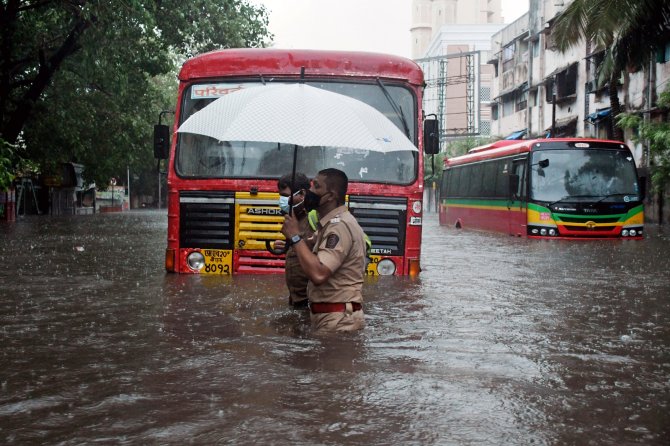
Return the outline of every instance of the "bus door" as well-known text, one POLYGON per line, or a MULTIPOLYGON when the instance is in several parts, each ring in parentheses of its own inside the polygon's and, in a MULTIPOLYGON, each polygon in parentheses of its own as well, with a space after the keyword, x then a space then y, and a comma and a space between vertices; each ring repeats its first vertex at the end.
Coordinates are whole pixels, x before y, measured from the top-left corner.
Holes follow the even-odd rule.
POLYGON ((509 234, 516 236, 525 236, 527 224, 527 180, 526 175, 527 157, 513 159, 510 175, 510 187, 507 206, 508 210, 508 216, 509 234))

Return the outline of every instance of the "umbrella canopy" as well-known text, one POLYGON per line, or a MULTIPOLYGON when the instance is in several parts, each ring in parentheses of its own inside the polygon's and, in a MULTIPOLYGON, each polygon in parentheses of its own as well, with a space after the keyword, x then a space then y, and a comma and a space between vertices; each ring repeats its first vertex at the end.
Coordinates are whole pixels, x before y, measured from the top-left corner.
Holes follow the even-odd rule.
POLYGON ((407 151, 417 151, 416 147, 389 119, 376 109, 360 101, 347 96, 303 84, 270 84, 236 91, 216 100, 190 117, 179 127, 178 132, 205 135, 221 141, 251 141, 293 144, 299 146, 321 146, 342 147, 380 152, 407 151))

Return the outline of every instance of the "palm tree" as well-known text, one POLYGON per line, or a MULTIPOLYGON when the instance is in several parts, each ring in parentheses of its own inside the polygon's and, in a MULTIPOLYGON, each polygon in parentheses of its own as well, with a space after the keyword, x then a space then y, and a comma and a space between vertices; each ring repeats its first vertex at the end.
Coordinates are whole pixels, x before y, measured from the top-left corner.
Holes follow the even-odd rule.
POLYGON ((585 40, 604 52, 604 59, 599 68, 597 80, 599 86, 607 85, 610 99, 612 128, 614 140, 623 140, 622 130, 615 124, 617 115, 622 111, 618 95, 619 76, 630 68, 646 68, 655 55, 657 50, 670 42, 670 2, 666 0, 573 0, 556 19, 552 34, 559 51, 565 52, 572 46, 585 40))

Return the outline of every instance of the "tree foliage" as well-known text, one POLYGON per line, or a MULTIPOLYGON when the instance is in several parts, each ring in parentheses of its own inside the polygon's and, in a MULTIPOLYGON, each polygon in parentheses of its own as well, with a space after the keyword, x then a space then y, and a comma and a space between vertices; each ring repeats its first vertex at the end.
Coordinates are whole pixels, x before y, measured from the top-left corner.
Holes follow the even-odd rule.
POLYGON ((13 147, 7 142, 4 139, 0 138, 0 192, 5 191, 9 189, 15 176, 13 172, 13 165, 12 161, 13 155, 13 147))
POLYGON ((186 2, 174 0, 157 0, 153 2, 100 0, 3 0, 0 7, 0 134, 10 145, 22 137, 26 150, 20 155, 39 162, 45 171, 61 162, 75 160, 84 164, 86 178, 104 185, 111 176, 121 176, 127 166, 137 170, 146 169, 153 163, 151 140, 152 124, 156 122, 160 111, 173 108, 177 85, 175 78, 178 64, 192 55, 218 48, 265 46, 271 37, 267 31, 268 17, 264 7, 252 5, 245 0, 197 0, 186 2))
MULTIPOLYGON (((657 191, 661 191, 666 185, 670 183, 670 123, 666 120, 654 122, 645 122, 642 116, 638 114, 621 114, 619 117, 619 124, 624 128, 628 128, 636 130, 636 135, 633 140, 637 143, 642 143, 647 142, 649 146, 651 162, 650 165, 653 188, 657 191)), ((670 112, 670 86, 660 96, 657 104, 660 109, 664 110, 666 114, 670 112)))

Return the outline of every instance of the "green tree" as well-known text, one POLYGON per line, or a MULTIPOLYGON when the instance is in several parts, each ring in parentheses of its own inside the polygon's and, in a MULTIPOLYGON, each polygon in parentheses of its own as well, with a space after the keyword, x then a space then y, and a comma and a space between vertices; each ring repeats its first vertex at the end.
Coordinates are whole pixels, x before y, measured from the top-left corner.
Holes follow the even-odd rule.
MULTIPOLYGON (((642 116, 638 114, 622 113, 618 118, 619 125, 623 128, 628 128, 636 130, 634 140, 637 143, 648 143, 650 152, 650 170, 653 187, 657 192, 661 192, 670 181, 670 124, 667 120, 654 122, 645 122, 642 116)), ((661 94, 657 104, 666 114, 670 112, 670 87, 667 87, 665 91, 661 94)))
POLYGON ((14 179, 13 168, 13 161, 12 159, 14 155, 13 147, 7 142, 4 139, 0 138, 0 193, 9 189, 14 179))
POLYGON ((266 46, 270 36, 267 30, 268 18, 266 10, 245 0, 195 0, 188 2, 173 0, 158 0, 153 2, 100 0, 4 0, 0 6, 0 134, 8 143, 15 143, 21 134, 26 146, 26 156, 38 161, 46 169, 63 161, 77 160, 86 164, 86 177, 103 184, 112 176, 120 176, 127 166, 146 167, 152 160, 151 131, 160 111, 173 106, 176 88, 175 74, 179 62, 192 55, 217 48, 266 46))
MULTIPOLYGON (((618 94, 619 78, 629 68, 646 67, 658 49, 670 41, 670 3, 666 0, 573 0, 556 19, 551 33, 559 50, 565 52, 572 46, 584 40, 592 43, 595 49, 604 51, 604 62, 599 66, 598 81, 599 86, 608 85, 613 123, 617 123, 616 118, 622 110, 618 94)), ((622 132, 618 125, 614 125, 613 130, 614 139, 623 140, 622 132)))

